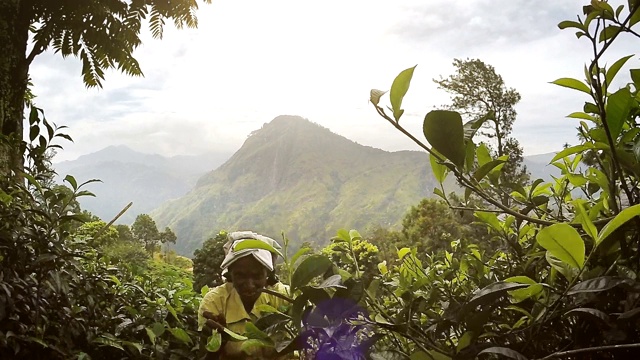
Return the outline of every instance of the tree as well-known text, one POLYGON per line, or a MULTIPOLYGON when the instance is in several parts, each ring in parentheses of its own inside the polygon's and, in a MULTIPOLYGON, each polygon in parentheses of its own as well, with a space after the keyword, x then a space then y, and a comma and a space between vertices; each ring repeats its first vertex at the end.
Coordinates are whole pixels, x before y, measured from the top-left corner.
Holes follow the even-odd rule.
POLYGON ((101 220, 96 221, 92 221, 82 224, 76 231, 76 237, 86 240, 87 244, 94 248, 101 248, 112 244, 118 241, 119 237, 118 231, 113 225, 105 229, 107 224, 101 220))
POLYGON ((225 257, 223 246, 227 241, 227 232, 221 231, 214 237, 209 239, 204 242, 201 249, 196 249, 194 253, 193 264, 193 288, 196 293, 200 293, 201 289, 205 286, 214 287, 224 283, 221 273, 220 267, 225 257))
POLYGON ((520 95, 514 88, 507 88, 501 76, 495 72, 494 67, 478 59, 454 59, 455 74, 451 75, 447 78, 434 79, 441 89, 443 89, 452 95, 452 101, 448 108, 459 112, 467 121, 480 119, 488 114, 493 113, 493 119, 484 123, 479 133, 493 141, 489 146, 497 158, 508 154, 508 160, 504 165, 500 174, 501 186, 506 188, 500 196, 503 204, 508 205, 508 196, 503 193, 509 194, 515 187, 525 185, 529 178, 526 167, 522 165, 523 152, 517 140, 510 136, 517 113, 514 106, 522 99, 520 95))
POLYGON ((417 206, 412 206, 405 216, 402 222, 403 227, 402 232, 406 240, 402 247, 416 247, 418 251, 418 255, 422 258, 428 253, 436 252, 449 247, 452 241, 466 238, 469 234, 468 229, 461 223, 461 219, 453 212, 445 202, 439 200, 424 198, 417 206))
POLYGON ((155 222, 149 215, 145 214, 139 214, 136 218, 131 228, 133 234, 135 239, 143 244, 145 248, 152 258, 155 250, 161 239, 160 233, 155 222))
POLYGON ((164 231, 160 234, 160 242, 163 244, 169 243, 174 244, 176 243, 177 237, 173 231, 168 227, 165 227, 164 231))
POLYGON ((132 242, 136 241, 131 230, 129 226, 125 224, 118 224, 120 225, 115 225, 116 230, 118 231, 119 237, 119 241, 126 242, 132 242))
MULTIPOLYGON (((176 27, 197 27, 197 19, 194 12, 197 8, 196 0, 115 0, 111 1, 91 0, 82 1, 70 0, 51 1, 47 0, 8 0, 0 2, 0 43, 2 47, 0 62, 0 134, 18 144, 22 142, 24 110, 28 92, 29 68, 35 57, 50 48, 65 57, 73 55, 81 60, 83 80, 88 87, 101 86, 105 71, 113 68, 130 75, 142 75, 142 71, 132 52, 141 44, 140 35, 143 20, 149 19, 153 38, 162 38, 164 22, 171 19, 176 27), (33 45, 28 48, 30 37, 33 45)), ((12 146, 3 142, 0 146, 0 174, 7 174, 10 169, 22 168, 23 146, 12 146)), ((212 0, 203 0, 208 4, 212 0)))

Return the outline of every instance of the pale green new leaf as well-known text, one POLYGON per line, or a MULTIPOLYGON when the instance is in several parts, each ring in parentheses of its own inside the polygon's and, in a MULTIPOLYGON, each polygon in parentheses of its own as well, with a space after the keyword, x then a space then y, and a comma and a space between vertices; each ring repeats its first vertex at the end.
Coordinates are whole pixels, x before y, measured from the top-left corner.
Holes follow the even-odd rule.
POLYGON ((561 78, 551 82, 554 84, 573 89, 584 92, 588 94, 590 94, 590 90, 588 86, 584 83, 576 79, 570 78, 561 78))
POLYGON ((633 55, 629 55, 619 59, 606 71, 606 77, 605 75, 606 82, 610 85, 621 68, 633 55))
POLYGON ((576 268, 580 269, 584 266, 585 256, 585 245, 583 240, 575 229, 568 224, 564 223, 560 223, 549 226, 540 230, 536 237, 537 242, 552 255, 569 265, 576 268))
POLYGON ((404 111, 401 107, 403 99, 407 92, 409 88, 410 84, 416 66, 403 70, 394 80, 390 92, 390 100, 394 118, 398 122, 404 111))

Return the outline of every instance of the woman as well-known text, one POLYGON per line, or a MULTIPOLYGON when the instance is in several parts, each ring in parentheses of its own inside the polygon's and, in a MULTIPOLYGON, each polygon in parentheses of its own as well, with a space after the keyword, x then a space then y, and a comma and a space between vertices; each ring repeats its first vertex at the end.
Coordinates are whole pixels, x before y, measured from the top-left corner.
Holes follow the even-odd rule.
MULTIPOLYGON (((245 324, 256 320, 260 316, 259 305, 268 305, 277 308, 287 303, 282 299, 262 292, 265 287, 288 296, 288 288, 277 280, 275 273, 275 262, 277 255, 263 249, 251 249, 235 250, 236 246, 243 241, 249 239, 260 240, 279 250, 281 246, 273 239, 251 232, 244 231, 229 234, 229 240, 224 247, 226 255, 221 267, 228 282, 209 291, 204 297, 200 305, 198 315, 199 328, 208 334, 215 329, 222 333, 222 328, 227 327, 232 331, 242 335, 245 331, 245 324)), ((276 358, 273 349, 258 349, 249 354, 242 351, 242 342, 227 341, 223 335, 223 343, 218 353, 209 353, 209 358, 217 359, 263 359, 276 358)))

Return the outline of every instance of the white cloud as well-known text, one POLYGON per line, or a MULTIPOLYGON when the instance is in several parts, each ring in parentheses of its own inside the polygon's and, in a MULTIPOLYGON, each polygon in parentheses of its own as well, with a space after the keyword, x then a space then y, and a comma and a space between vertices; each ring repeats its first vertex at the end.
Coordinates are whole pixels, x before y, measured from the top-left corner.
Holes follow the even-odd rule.
MULTIPOLYGON (((416 149, 414 145, 377 115, 367 101, 370 88, 388 89, 396 73, 418 63, 410 91, 405 100, 406 114, 402 121, 420 138, 423 114, 447 101, 447 94, 437 89, 432 79, 452 73, 452 58, 479 58, 494 66, 509 85, 523 94, 513 132, 529 155, 557 150, 566 142, 575 142, 575 121, 563 117, 582 107, 584 97, 548 83, 562 76, 582 77, 582 65, 591 56, 586 42, 577 40, 572 32, 560 31, 555 24, 581 12, 581 2, 509 0, 444 1, 326 0, 322 2, 287 0, 219 0, 210 5, 202 5, 198 13, 200 24, 198 29, 175 30, 168 25, 161 42, 144 33, 144 44, 135 53, 145 74, 144 78, 128 77, 116 72, 107 73, 103 89, 86 89, 81 82, 79 61, 46 54, 37 57, 31 71, 39 106, 45 108, 48 118, 60 125, 68 125, 75 143, 66 145, 58 160, 70 159, 112 144, 124 144, 141 151, 170 155, 199 153, 211 149, 238 149, 251 131, 281 114, 299 115, 360 143, 389 150, 416 149)), ((612 49, 612 57, 626 55, 634 48, 630 41, 612 49)))

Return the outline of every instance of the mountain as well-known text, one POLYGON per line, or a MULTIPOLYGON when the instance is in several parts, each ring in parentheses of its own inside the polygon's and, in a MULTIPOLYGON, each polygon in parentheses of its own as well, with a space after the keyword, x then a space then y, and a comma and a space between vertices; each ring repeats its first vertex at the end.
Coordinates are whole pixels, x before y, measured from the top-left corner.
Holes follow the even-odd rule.
POLYGON ((53 165, 59 175, 56 181, 60 184, 67 174, 74 176, 79 183, 91 179, 100 179, 102 182, 87 184, 86 189, 94 193, 97 197, 80 197, 80 203, 82 208, 90 211, 104 220, 109 221, 119 213, 130 201, 134 205, 118 219, 117 223, 131 224, 138 214, 149 212, 167 200, 183 196, 191 189, 201 175, 217 167, 229 158, 230 154, 212 153, 195 156, 177 156, 168 158, 155 154, 146 154, 135 151, 125 146, 111 146, 97 152, 82 156, 75 160, 59 162, 53 165))
POLYGON ((531 175, 531 180, 534 180, 540 178, 546 181, 552 181, 552 176, 559 177, 561 172, 559 168, 549 164, 550 162, 556 154, 555 152, 548 153, 528 156, 523 157, 523 163, 531 175))
POLYGON ((193 190, 181 198, 169 201, 151 213, 158 225, 171 227, 178 237, 176 251, 189 256, 206 239, 221 230, 253 230, 279 239, 282 230, 295 245, 307 241, 323 245, 341 228, 364 230, 374 226, 397 227, 407 210, 421 199, 430 195, 436 183, 429 167, 427 153, 414 151, 389 152, 355 143, 303 118, 292 116, 279 116, 250 135, 242 146, 225 164, 201 177, 193 190))

